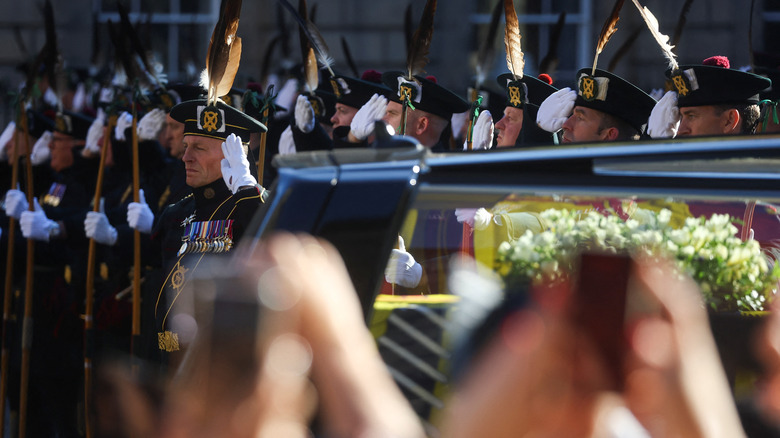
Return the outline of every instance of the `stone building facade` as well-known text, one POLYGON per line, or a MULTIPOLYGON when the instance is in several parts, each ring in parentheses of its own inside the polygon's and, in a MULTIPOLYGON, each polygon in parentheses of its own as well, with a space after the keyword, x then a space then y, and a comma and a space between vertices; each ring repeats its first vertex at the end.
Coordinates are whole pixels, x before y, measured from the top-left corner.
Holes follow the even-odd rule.
MULTIPOLYGON (((358 70, 373 69, 380 70, 403 69, 405 61, 404 14, 408 4, 416 26, 426 0, 411 0, 407 3, 385 0, 309 0, 309 7, 316 7, 315 20, 335 59, 335 71, 350 74, 341 43, 342 37, 346 40, 358 70)), ((592 65, 596 37, 614 2, 603 0, 515 0, 515 6, 521 21, 527 74, 536 74, 539 60, 548 52, 550 30, 560 11, 567 11, 567 22, 558 47, 560 63, 553 75, 558 86, 570 85, 578 68, 592 65)), ((215 22, 220 0, 125 0, 147 43, 162 62, 172 80, 182 80, 203 68, 209 38, 215 22)), ((482 44, 493 1, 439 0, 427 73, 436 76, 443 85, 463 93, 472 81, 474 54, 482 44)), ((725 0, 693 1, 677 52, 681 63, 696 63, 709 56, 717 54, 729 56, 734 67, 750 65, 749 37, 750 3, 725 0)), ((40 50, 45 40, 40 1, 0 0, 0 90, 3 99, 0 108, 0 120, 4 125, 10 118, 8 92, 17 89, 24 75, 16 68, 40 50)), ((236 86, 259 78, 266 48, 279 31, 282 19, 290 32, 287 54, 278 47, 272 59, 275 67, 300 60, 297 28, 289 15, 279 10, 276 0, 244 0, 239 31, 245 45, 236 86)), ((98 25, 98 40, 104 59, 110 43, 106 29, 108 20, 118 21, 114 0, 52 0, 61 53, 70 67, 88 67, 93 56, 93 31, 98 25)), ((617 31, 600 57, 599 67, 607 68, 621 47, 635 32, 639 33, 628 51, 615 65, 614 71, 647 90, 662 84, 665 61, 631 1, 626 1, 617 31)), ((756 0, 753 15, 752 41, 754 50, 780 51, 771 35, 778 27, 780 13, 770 0, 756 0)), ((664 33, 672 34, 683 2, 667 0, 643 0, 643 4, 656 14, 664 33)), ((492 78, 505 70, 502 28, 497 39, 492 78)))

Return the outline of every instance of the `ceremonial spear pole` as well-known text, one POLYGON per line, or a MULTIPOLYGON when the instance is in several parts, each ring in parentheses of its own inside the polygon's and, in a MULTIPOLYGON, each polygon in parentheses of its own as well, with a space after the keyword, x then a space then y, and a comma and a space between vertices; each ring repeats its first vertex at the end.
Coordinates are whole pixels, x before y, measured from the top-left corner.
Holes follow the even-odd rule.
MULTIPOLYGON (((31 350, 33 331, 33 317, 32 312, 33 296, 34 241, 31 237, 27 239, 26 277, 24 307, 24 314, 22 326, 22 352, 21 361, 19 423, 19 437, 24 438, 26 422, 31 350)), ((30 158, 29 131, 26 113, 22 103, 21 119, 22 129, 24 136, 25 149, 28 153, 26 164, 26 193, 29 211, 34 212, 34 203, 32 183, 33 179, 31 162, 30 158)))
MULTIPOLYGON (((9 359, 8 336, 8 322, 10 315, 11 300, 13 284, 16 220, 14 217, 9 217, 8 232, 8 243, 6 265, 6 276, 4 286, 3 309, 2 336, 2 353, 0 361, 0 434, 3 434, 5 430, 5 413, 7 389, 9 359)), ((19 179, 18 170, 18 151, 20 147, 20 141, 17 134, 15 141, 15 146, 11 154, 12 166, 12 177, 11 188, 16 188, 19 179)), ((19 98, 19 109, 24 110, 23 99, 19 98)))

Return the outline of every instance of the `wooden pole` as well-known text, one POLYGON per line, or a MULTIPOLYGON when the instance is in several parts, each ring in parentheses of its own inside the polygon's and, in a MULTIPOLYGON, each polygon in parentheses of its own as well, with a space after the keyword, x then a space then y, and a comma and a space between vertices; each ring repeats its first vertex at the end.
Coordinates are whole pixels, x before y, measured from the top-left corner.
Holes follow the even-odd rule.
MULTIPOLYGON (((7 390, 9 359, 8 321, 9 323, 13 283, 14 263, 16 219, 9 216, 8 233, 8 243, 6 265, 6 275, 4 285, 3 308, 2 335, 2 352, 0 358, 0 435, 4 435, 5 429, 5 414, 7 390)), ((18 152, 21 146, 21 142, 16 132, 15 146, 11 156, 12 168, 12 172, 11 189, 16 188, 19 179, 18 170, 18 152)), ((20 105, 23 111, 23 104, 20 105)))
MULTIPOLYGON (((258 184, 263 185, 264 168, 265 156, 267 137, 267 131, 260 133, 260 143, 259 148, 258 159, 256 163, 258 171, 258 176, 257 178, 258 184)), ((262 116, 263 120, 263 124, 268 128, 269 108, 270 102, 266 102, 266 107, 263 112, 262 116)))
MULTIPOLYGON (((473 130, 475 117, 474 116, 474 112, 470 110, 469 117, 468 128, 466 133, 467 145, 467 150, 471 151, 473 148, 473 130)), ((470 98, 472 105, 477 101, 478 95, 478 91, 476 88, 472 90, 470 98)), ((465 234, 465 227, 464 232, 465 234)))
MULTIPOLYGON (((93 319, 94 311, 94 285, 96 258, 96 243, 94 239, 89 239, 86 285, 84 339, 84 420, 85 434, 87 438, 92 438, 92 427, 90 414, 92 378, 92 363, 94 344, 94 323, 93 319)), ((102 196, 102 186, 104 177, 106 156, 110 141, 110 133, 113 126, 110 120, 104 132, 99 161, 98 173, 93 203, 93 212, 100 212, 100 200, 102 196)))
MULTIPOLYGON (((32 312, 33 296, 34 241, 31 237, 27 239, 26 277, 24 307, 24 314, 22 326, 22 347, 20 389, 19 428, 19 438, 25 438, 25 433, 27 410, 27 404, 31 351, 33 331, 33 316, 32 312)), ((26 161, 26 192, 29 211, 34 211, 33 184, 32 166, 30 158, 29 132, 26 113, 22 107, 21 116, 22 130, 24 135, 25 149, 28 153, 26 161)))

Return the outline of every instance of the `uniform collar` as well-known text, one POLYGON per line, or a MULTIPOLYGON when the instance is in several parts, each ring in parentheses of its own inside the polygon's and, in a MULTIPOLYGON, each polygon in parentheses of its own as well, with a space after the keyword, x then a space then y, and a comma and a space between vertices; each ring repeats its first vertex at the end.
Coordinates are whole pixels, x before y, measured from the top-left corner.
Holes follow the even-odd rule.
POLYGON ((206 209, 213 204, 215 206, 222 202, 231 196, 232 194, 221 177, 213 182, 204 186, 192 189, 193 195, 197 209, 206 209))

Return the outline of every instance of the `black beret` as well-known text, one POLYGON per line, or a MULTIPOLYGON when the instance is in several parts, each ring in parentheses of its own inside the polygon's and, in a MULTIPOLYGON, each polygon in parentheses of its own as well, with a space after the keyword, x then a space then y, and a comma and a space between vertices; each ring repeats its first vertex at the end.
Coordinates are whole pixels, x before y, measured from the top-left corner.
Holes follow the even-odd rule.
POLYGON ((170 113, 171 118, 185 124, 184 135, 192 135, 223 140, 227 138, 232 132, 241 138, 243 142, 249 142, 249 133, 266 131, 266 127, 260 122, 238 110, 222 102, 217 102, 216 106, 207 104, 206 98, 183 102, 174 106, 170 113))
POLYGON ((81 113, 76 113, 65 109, 64 111, 56 113, 54 124, 54 131, 66 134, 74 138, 82 140, 86 139, 87 133, 94 120, 95 119, 81 113))
POLYGON ((707 105, 732 104, 757 104, 759 100, 759 94, 771 87, 771 79, 734 69, 728 68, 728 60, 723 57, 714 57, 706 59, 705 63, 711 60, 717 61, 719 65, 684 65, 673 71, 669 70, 665 73, 671 80, 678 95, 678 106, 683 107, 707 105), (722 58, 724 62, 719 62, 722 58))
POLYGON ((548 83, 533 76, 525 75, 520 79, 514 81, 514 75, 510 73, 505 73, 498 76, 496 80, 499 85, 506 90, 507 103, 506 106, 511 106, 517 108, 523 108, 523 103, 537 106, 558 89, 548 83))
POLYGON ((408 89, 411 94, 412 102, 415 108, 438 116, 443 118, 449 120, 454 113, 461 113, 467 111, 470 107, 469 103, 452 92, 438 84, 434 81, 421 76, 415 76, 415 82, 410 82, 403 80, 404 73, 399 71, 390 71, 382 75, 383 83, 393 91, 389 97, 393 101, 401 103, 401 92, 408 89))
MULTIPOLYGON (((54 131, 54 119, 51 118, 56 114, 52 111, 43 112, 41 111, 35 111, 31 109, 27 110, 28 130, 30 135, 35 138, 40 138, 45 131, 54 131)), ((20 122, 17 126, 17 131, 22 129, 20 122)))
MULTIPOLYGON (((364 79, 371 75, 371 71, 366 71, 360 79, 344 76, 337 75, 330 78, 330 83, 337 98, 336 102, 353 108, 360 109, 375 93, 386 97, 393 92, 381 82, 378 83, 364 79)), ((381 75, 377 71, 375 76, 381 81, 381 75)))
POLYGON ((337 101, 336 95, 321 88, 315 89, 315 95, 313 96, 307 94, 307 96, 317 119, 319 123, 331 124, 330 120, 335 113, 335 105, 337 101))
POLYGON ((577 76, 577 97, 574 105, 601 111, 627 123, 638 131, 642 131, 656 102, 652 97, 634 85, 622 78, 612 73, 597 68, 593 76, 591 67, 579 70, 577 76))

